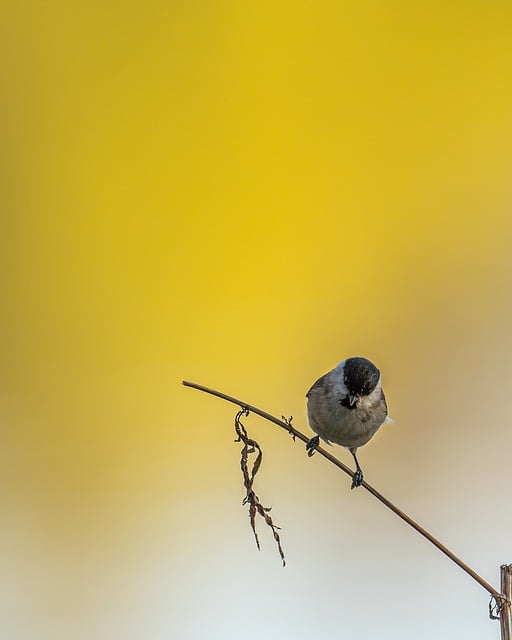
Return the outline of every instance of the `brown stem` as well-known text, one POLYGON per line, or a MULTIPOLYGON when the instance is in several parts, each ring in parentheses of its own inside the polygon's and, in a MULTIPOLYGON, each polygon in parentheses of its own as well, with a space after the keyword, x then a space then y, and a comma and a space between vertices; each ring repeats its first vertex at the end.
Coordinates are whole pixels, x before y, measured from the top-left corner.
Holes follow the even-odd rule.
MULTIPOLYGON (((498 603, 508 600, 499 592, 425 529, 365 481, 361 485, 378 500, 428 540, 484 588, 498 603)), ((306 443, 310 441, 308 437, 293 427, 288 421, 282 420, 258 408, 233 397, 207 387, 192 382, 182 381, 184 385, 215 396, 246 409, 273 423, 289 432, 294 438, 298 438, 306 443)), ((330 462, 350 476, 354 477, 354 472, 343 463, 322 447, 317 447, 316 451, 330 462)))

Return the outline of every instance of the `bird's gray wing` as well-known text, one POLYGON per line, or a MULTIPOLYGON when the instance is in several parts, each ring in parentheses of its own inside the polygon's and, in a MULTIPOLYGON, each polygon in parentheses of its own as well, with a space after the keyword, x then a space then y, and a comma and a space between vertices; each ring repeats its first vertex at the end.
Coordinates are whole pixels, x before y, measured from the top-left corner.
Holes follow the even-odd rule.
POLYGON ((312 391, 325 391, 325 390, 328 385, 326 379, 328 374, 325 374, 317 380, 315 382, 310 388, 306 394, 306 397, 310 397, 309 396, 312 391))
POLYGON ((388 422, 393 422, 393 421, 388 415, 388 409, 386 400, 385 395, 383 390, 381 388, 381 398, 385 408, 385 421, 388 422))

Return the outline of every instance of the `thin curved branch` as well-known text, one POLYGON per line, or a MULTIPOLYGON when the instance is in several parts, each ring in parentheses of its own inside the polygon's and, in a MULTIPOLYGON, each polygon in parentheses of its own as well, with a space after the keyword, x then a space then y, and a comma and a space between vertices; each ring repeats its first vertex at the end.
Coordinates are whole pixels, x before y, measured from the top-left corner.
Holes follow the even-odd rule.
MULTIPOLYGON (((430 533, 365 481, 363 481, 361 486, 430 542, 478 583, 495 599, 497 604, 502 606, 509 601, 499 592, 430 533)), ((307 444, 309 438, 291 425, 291 420, 280 419, 254 406, 228 395, 202 385, 184 380, 181 384, 220 398, 249 411, 275 424, 290 433, 294 439, 298 438, 307 444)), ((318 446, 315 451, 352 478, 354 473, 351 469, 325 449, 318 446)))

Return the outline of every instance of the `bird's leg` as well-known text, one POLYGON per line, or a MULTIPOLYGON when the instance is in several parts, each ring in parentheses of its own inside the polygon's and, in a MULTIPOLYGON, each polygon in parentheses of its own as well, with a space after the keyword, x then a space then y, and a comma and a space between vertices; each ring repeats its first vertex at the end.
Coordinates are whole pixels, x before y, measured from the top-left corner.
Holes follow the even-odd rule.
POLYGON ((362 470, 358 462, 356 454, 357 448, 351 448, 350 451, 354 459, 356 466, 356 470, 353 476, 352 484, 351 485, 351 489, 358 487, 362 484, 363 480, 363 475, 362 470))
POLYGON ((310 458, 314 453, 319 444, 319 437, 320 436, 316 435, 309 440, 306 445, 306 450, 308 454, 310 458))

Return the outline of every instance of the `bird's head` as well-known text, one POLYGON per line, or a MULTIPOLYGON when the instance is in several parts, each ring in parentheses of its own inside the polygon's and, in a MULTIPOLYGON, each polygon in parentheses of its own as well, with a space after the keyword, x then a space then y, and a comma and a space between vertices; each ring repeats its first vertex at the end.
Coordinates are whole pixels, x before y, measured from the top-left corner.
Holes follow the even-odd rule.
POLYGON ((352 357, 344 361, 343 366, 343 381, 347 389, 347 396, 344 400, 343 404, 351 409, 355 408, 360 399, 371 394, 378 385, 380 378, 380 373, 378 369, 372 362, 365 358, 361 357, 352 357))

